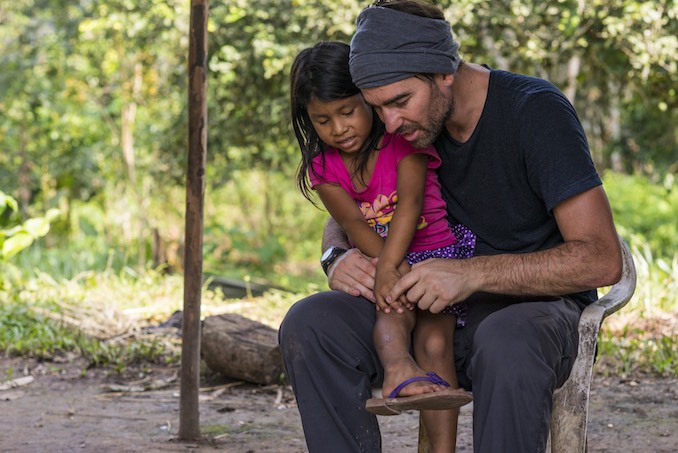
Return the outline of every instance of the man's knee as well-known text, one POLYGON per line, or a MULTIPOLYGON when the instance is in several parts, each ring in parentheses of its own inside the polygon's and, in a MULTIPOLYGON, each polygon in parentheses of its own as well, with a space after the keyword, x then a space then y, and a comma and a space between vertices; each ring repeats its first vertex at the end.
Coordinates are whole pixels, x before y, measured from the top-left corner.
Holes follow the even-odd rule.
POLYGON ((291 350, 302 347, 305 342, 311 339, 315 330, 320 327, 323 318, 319 313, 323 308, 326 296, 322 293, 317 293, 301 300, 295 303, 288 311, 282 322, 278 333, 281 352, 285 355, 291 350))
POLYGON ((536 333, 527 319, 503 316, 498 312, 485 319, 478 327, 474 335, 473 350, 473 369, 482 368, 484 374, 494 371, 511 379, 521 374, 526 368, 521 365, 532 356, 536 333))
POLYGON ((330 291, 312 295, 295 303, 289 310, 282 323, 279 330, 279 340, 283 356, 291 352, 321 346, 326 343, 330 345, 351 336, 351 331, 355 334, 365 332, 371 337, 372 328, 374 324, 375 310, 372 304, 337 291, 330 291))
POLYGON ((561 304, 561 302, 532 302, 514 305, 498 311, 487 317, 478 327, 474 335, 472 366, 476 373, 491 373, 503 380, 521 379, 528 375, 531 380, 541 376, 549 381, 560 381, 563 373, 570 370, 563 370, 564 364, 570 363, 576 355, 577 341, 577 324, 576 309, 571 316, 568 309, 563 311, 558 307, 547 304, 561 304))

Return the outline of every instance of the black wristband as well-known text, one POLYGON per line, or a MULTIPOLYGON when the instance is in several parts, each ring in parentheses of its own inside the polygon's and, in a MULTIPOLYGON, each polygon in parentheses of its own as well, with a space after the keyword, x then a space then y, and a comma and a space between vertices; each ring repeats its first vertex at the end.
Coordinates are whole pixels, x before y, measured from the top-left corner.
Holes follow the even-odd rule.
POLYGON ((329 267, 333 264, 336 259, 342 255, 347 252, 347 249, 335 246, 332 246, 326 250, 323 254, 320 261, 323 270, 327 275, 329 267))

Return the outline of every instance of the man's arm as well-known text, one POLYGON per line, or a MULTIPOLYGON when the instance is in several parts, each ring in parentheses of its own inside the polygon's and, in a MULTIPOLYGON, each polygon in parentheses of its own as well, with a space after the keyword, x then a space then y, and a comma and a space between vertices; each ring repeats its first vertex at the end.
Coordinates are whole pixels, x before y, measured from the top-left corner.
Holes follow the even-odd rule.
POLYGON ((414 265, 411 272, 403 277, 393 289, 389 297, 396 298, 405 293, 410 301, 418 304, 419 308, 437 313, 448 305, 463 301, 475 292, 481 291, 500 294, 517 295, 562 295, 615 284, 621 276, 622 266, 621 252, 608 201, 602 187, 597 187, 565 200, 556 207, 553 212, 565 243, 547 250, 523 254, 507 254, 477 257, 463 260, 430 260, 414 265))
POLYGON ((321 253, 323 252, 333 245, 347 249, 351 248, 346 234, 332 217, 329 217, 323 232, 321 253))
POLYGON ((337 246, 350 249, 334 261, 328 270, 328 284, 331 289, 341 291, 356 296, 362 296, 375 303, 376 301, 373 291, 376 268, 376 258, 371 258, 363 254, 359 249, 350 247, 347 236, 334 219, 330 217, 324 231, 322 241, 322 251, 326 250, 331 246, 337 246))

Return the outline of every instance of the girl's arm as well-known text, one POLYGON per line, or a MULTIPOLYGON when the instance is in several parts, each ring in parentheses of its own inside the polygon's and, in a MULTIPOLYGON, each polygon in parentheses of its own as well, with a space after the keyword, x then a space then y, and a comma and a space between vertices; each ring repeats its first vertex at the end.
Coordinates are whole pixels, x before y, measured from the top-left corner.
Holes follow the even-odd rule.
POLYGON ((370 227, 356 203, 350 196, 340 185, 326 183, 315 186, 318 194, 321 200, 332 217, 355 245, 365 254, 371 257, 379 257, 381 253, 384 243, 384 239, 370 227))
POLYGON ((378 266, 397 268, 402 262, 409 248, 417 228, 423 207, 428 161, 428 156, 420 153, 414 153, 403 158, 398 165, 397 190, 397 206, 389 226, 388 235, 380 257, 378 266))
POLYGON ((401 314, 405 309, 413 309, 413 305, 404 297, 395 300, 386 298, 392 289, 402 276, 409 272, 409 266, 404 258, 414 235, 421 215, 423 204, 428 160, 428 156, 417 153, 406 156, 399 162, 397 172, 397 205, 390 223, 384 247, 377 263, 374 288, 377 306, 388 312, 392 309, 401 314))
POLYGON ((409 266, 404 261, 405 254, 409 248, 421 215, 424 196, 428 156, 418 153, 405 156, 398 164, 397 191, 398 198, 397 205, 390 223, 387 237, 385 241, 370 227, 355 202, 342 187, 334 184, 320 184, 315 187, 323 203, 333 218, 363 253, 369 256, 378 257, 374 291, 377 307, 389 313, 391 306, 400 313, 405 308, 411 309, 412 305, 404 297, 389 304, 386 300, 386 296, 401 276, 409 270, 409 266))
POLYGON ((387 238, 385 242, 368 224, 356 203, 341 186, 334 184, 320 184, 315 187, 323 203, 332 217, 346 233, 362 252, 369 256, 379 257, 380 266, 385 266, 397 268, 402 262, 414 235, 422 212, 428 161, 428 156, 420 153, 414 153, 402 158, 398 165, 397 188, 398 202, 389 226, 387 238))

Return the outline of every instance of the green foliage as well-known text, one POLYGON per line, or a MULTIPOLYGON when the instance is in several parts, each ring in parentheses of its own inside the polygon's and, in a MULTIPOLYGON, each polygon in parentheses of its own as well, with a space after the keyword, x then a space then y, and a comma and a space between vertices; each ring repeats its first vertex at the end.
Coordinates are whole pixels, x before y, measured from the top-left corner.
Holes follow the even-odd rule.
POLYGON ((8 209, 14 211, 18 211, 18 206, 16 200, 10 196, 1 191, 0 192, 0 214, 3 214, 7 208, 8 209))
POLYGON ((24 354, 33 354, 37 357, 44 357, 56 351, 63 350, 67 351, 73 349, 73 340, 63 335, 60 328, 51 324, 32 312, 27 305, 21 305, 13 303, 6 303, 0 306, 1 313, 0 320, 0 348, 7 353, 24 354))
MULTIPOLYGON (((133 320, 126 319, 124 311, 129 300, 137 308, 149 303, 142 297, 155 298, 166 294, 168 284, 159 284, 159 275, 150 274, 141 278, 104 273, 83 275, 75 280, 65 280, 57 282, 44 274, 21 280, 7 290, 0 290, 0 347, 4 354, 26 356, 49 360, 69 354, 84 357, 91 366, 102 366, 121 371, 128 366, 146 363, 171 363, 177 361, 179 351, 172 339, 138 333, 134 335, 121 335, 133 320), (141 288, 145 288, 143 295, 133 294, 141 288)), ((172 291, 180 291, 180 287, 172 283, 172 291)))
POLYGON ((77 24, 82 12, 78 6, 62 1, 41 1, 12 2, 5 4, 0 12, 0 40, 3 50, 0 59, 0 109, 3 113, 0 120, 0 187, 22 189, 19 193, 23 211, 28 203, 41 204, 42 211, 54 206, 52 202, 62 191, 74 196, 87 196, 95 190, 100 180, 96 172, 93 149, 103 138, 96 112, 84 100, 79 70, 73 56, 77 24))
MULTIPOLYGON (((25 306, 43 307, 59 314, 59 299, 82 307, 84 299, 65 294, 53 295, 46 276, 64 286, 92 270, 116 276, 120 288, 98 283, 120 298, 137 302, 155 292, 135 285, 155 269, 182 271, 184 223, 189 2, 176 0, 105 1, 16 0, 0 7, 0 188, 0 233, 1 261, 11 259, 2 269, 7 299, 19 305, 1 305, 6 317, 28 327, 11 340, 26 345, 28 337, 46 340, 20 350, 53 353, 47 346, 89 354, 93 363, 120 363, 129 359, 124 346, 94 339, 25 306), (36 285, 41 291, 26 293, 25 285, 36 285)), ((674 181, 678 144, 678 8, 673 0, 612 0, 541 2, 534 1, 440 0, 461 44, 460 52, 466 60, 547 78, 563 89, 578 108, 599 170, 611 168, 638 176, 606 172, 605 183, 620 233, 632 245, 642 277, 636 295, 640 318, 675 312, 678 197, 674 181)), ((327 214, 304 200, 293 185, 299 154, 289 127, 288 72, 296 53, 320 40, 350 41, 356 16, 367 3, 350 0, 237 0, 210 5, 209 40, 208 154, 204 254, 206 270, 221 275, 267 279, 302 292, 309 280, 320 286, 326 283, 317 263, 321 233, 327 214)), ((655 339, 634 346, 672 352, 664 341, 655 339)), ((294 299, 285 299, 270 310, 283 311, 294 299)))
POLYGON ((208 142, 216 152, 209 155, 210 164, 218 168, 219 176, 207 182, 219 184, 221 179, 232 175, 234 171, 257 169, 281 171, 290 175, 300 158, 290 130, 289 99, 289 71, 293 60, 300 50, 320 40, 337 40, 348 42, 353 31, 353 23, 360 8, 359 3, 351 0, 324 2, 305 0, 239 0, 212 7, 210 13, 209 91, 210 95, 208 142))
MULTIPOLYGON (((214 273, 233 272, 233 267, 260 277, 274 278, 276 283, 285 285, 290 283, 282 281, 292 268, 281 269, 287 263, 297 263, 312 262, 314 269, 318 270, 317 262, 320 252, 320 241, 327 213, 316 208, 304 198, 294 186, 294 179, 283 174, 254 170, 234 172, 232 180, 209 194, 211 200, 229 200, 228 204, 208 204, 205 214, 205 267, 214 273)), ((302 276, 308 277, 308 272, 300 271, 302 276)))
POLYGON ((606 373, 628 375, 638 371, 664 376, 678 376, 678 366, 675 361, 678 348, 675 339, 678 326, 678 222, 678 191, 671 175, 665 177, 663 184, 656 184, 643 177, 626 175, 609 171, 604 174, 604 185, 610 201, 618 231, 632 247, 638 282, 633 298, 625 308, 603 325, 599 344, 600 352, 599 367, 606 373), (615 324, 615 317, 622 317, 626 322, 620 326, 615 324))
POLYGON ((678 353, 678 344, 672 336, 665 334, 648 335, 646 330, 627 326, 620 332, 603 331, 598 344, 600 361, 599 366, 605 374, 613 374, 623 376, 628 376, 640 372, 665 377, 678 377, 678 364, 675 359, 678 353))
POLYGON ((678 250, 678 189, 671 174, 666 177, 664 184, 654 184, 647 179, 639 176, 631 176, 608 171, 604 176, 604 186, 611 204, 615 221, 621 235, 628 240, 631 246, 639 247, 647 243, 652 254, 659 258, 666 257, 671 260, 678 250))
MULTIPOLYGON (((82 356, 93 366, 100 366, 120 371, 129 366, 147 363, 173 363, 178 360, 180 352, 179 338, 172 331, 144 332, 146 327, 156 326, 182 307, 183 280, 181 276, 164 275, 153 271, 137 273, 127 268, 120 272, 88 272, 71 279, 55 280, 45 274, 39 273, 29 278, 21 277, 9 288, 0 291, 0 353, 7 355, 20 355, 48 360, 69 355, 82 356)), ((292 302, 317 290, 316 286, 307 284, 303 291, 296 293, 273 291, 262 297, 232 300, 225 299, 219 291, 204 290, 201 303, 203 316, 227 312, 234 312, 277 328, 292 302)))
POLYGON ((158 339, 153 339, 145 341, 123 342, 104 341, 86 335, 74 328, 65 325, 40 313, 60 310, 57 306, 40 307, 38 311, 34 306, 15 302, 0 305, 0 350, 7 354, 50 360, 71 353, 86 359, 91 366, 111 367, 121 372, 126 366, 143 363, 157 363, 177 360, 168 354, 164 342, 158 339))
POLYGON ((602 167, 649 173, 667 173, 677 160, 678 137, 678 7, 674 0, 611 0, 542 2, 530 0, 491 2, 484 0, 440 1, 459 38, 461 57, 474 62, 484 62, 496 68, 536 75, 550 80, 562 89, 574 104, 583 122, 597 163, 602 167))
MULTIPOLYGON (((23 250, 31 246, 34 241, 44 236, 49 232, 50 226, 50 222, 59 215, 58 209, 49 209, 44 217, 37 217, 28 219, 21 224, 7 229, 0 229, 0 263, 5 262, 23 250)), ((17 210, 17 201, 0 190, 0 215, 6 210, 17 210)))

